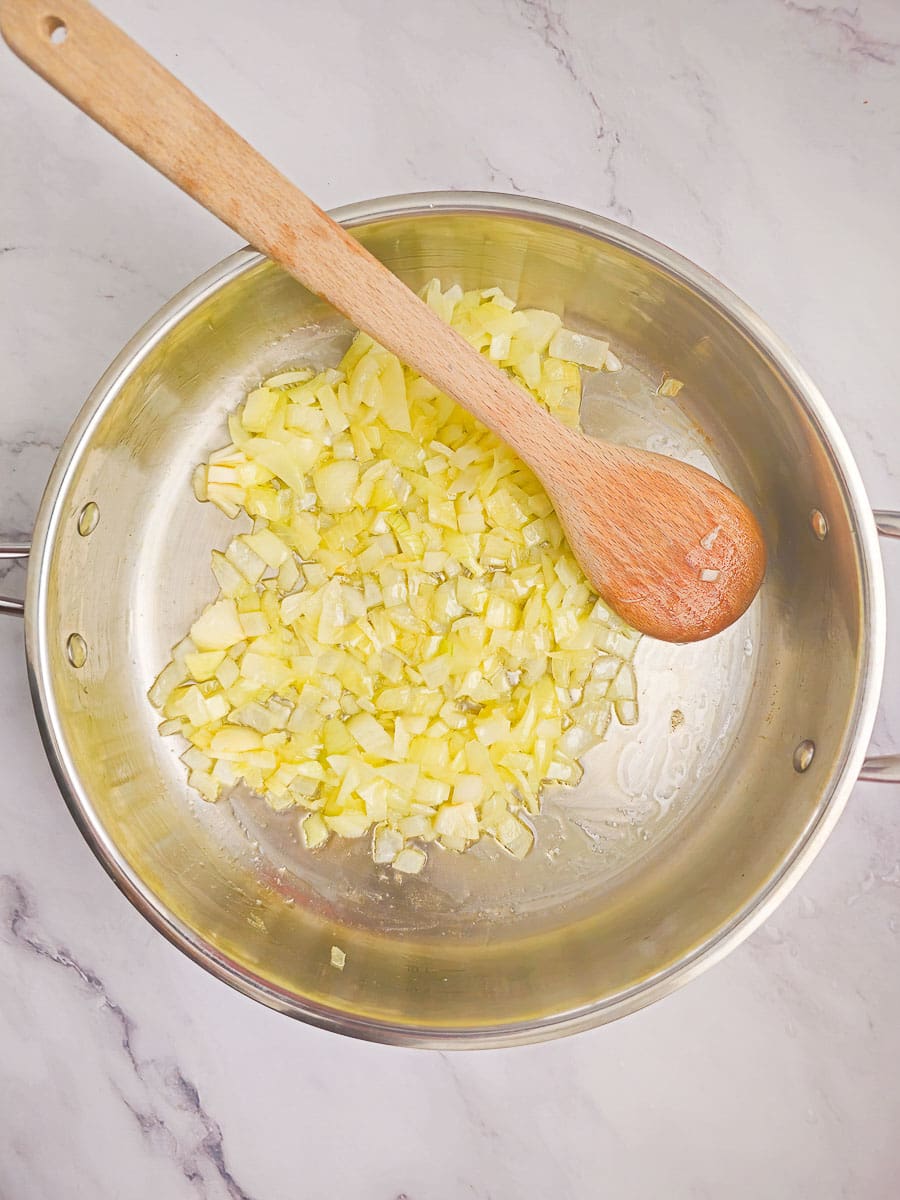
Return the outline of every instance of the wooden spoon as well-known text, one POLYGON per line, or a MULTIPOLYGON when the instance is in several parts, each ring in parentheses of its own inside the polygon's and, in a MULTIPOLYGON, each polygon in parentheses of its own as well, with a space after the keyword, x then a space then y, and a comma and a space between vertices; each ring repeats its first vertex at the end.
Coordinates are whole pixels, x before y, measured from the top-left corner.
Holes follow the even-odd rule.
POLYGON ((761 584, 766 556, 757 520, 733 492, 707 474, 667 457, 590 438, 563 426, 443 322, 398 279, 140 47, 84 0, 0 0, 0 30, 14 52, 76 105, 247 240, 470 411, 510 445, 539 477, 555 506, 576 557, 596 591, 634 628, 663 640, 684 642, 703 639, 727 627, 745 611, 761 584))

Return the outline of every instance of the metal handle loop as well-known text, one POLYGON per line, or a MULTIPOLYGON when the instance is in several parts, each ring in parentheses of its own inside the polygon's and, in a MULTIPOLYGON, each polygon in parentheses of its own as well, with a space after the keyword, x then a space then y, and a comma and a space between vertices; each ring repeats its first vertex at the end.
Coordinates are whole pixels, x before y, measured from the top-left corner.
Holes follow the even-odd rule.
MULTIPOLYGON (((871 781, 900 783, 900 754, 867 756, 859 776, 860 780, 871 781)), ((882 537, 900 538, 900 512, 887 510, 875 510, 874 514, 877 530, 882 537)))
MULTIPOLYGON (((0 543, 0 560, 20 560, 29 558, 31 547, 29 543, 15 544, 6 544, 0 543)), ((0 596, 0 613, 7 613, 11 615, 24 616, 24 601, 19 599, 0 596)))

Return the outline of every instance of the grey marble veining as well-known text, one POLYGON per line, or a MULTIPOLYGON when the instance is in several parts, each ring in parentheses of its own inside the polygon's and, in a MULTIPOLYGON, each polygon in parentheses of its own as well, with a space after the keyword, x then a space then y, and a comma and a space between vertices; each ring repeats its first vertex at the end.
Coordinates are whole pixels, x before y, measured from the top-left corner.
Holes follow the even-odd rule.
MULTIPOLYGON (((780 911, 734 955, 676 996, 616 1025, 548 1046, 468 1056, 403 1052, 346 1041, 290 1022, 219 986, 151 931, 98 868, 67 814, 42 754, 28 699, 19 623, 0 618, 0 1196, 18 1199, 428 1200, 596 1197, 738 1200, 891 1200, 897 1194, 900 1032, 900 788, 860 784, 825 851, 780 911)), ((546 196, 617 217, 674 246, 733 286, 800 354, 842 422, 875 504, 900 507, 897 315, 900 311, 900 6, 890 0, 849 5, 764 1, 459 0, 374 7, 364 0, 232 2, 108 0, 104 7, 324 205, 408 189, 481 187, 546 196)), ((237 245, 235 238, 89 123, 0 48, 0 365, 0 535, 27 537, 54 455, 77 408, 114 353, 169 295, 237 245)), ((885 693, 875 744, 900 746, 900 547, 885 548, 892 621, 885 693)), ((10 568, 0 590, 21 590, 23 570, 10 568)))

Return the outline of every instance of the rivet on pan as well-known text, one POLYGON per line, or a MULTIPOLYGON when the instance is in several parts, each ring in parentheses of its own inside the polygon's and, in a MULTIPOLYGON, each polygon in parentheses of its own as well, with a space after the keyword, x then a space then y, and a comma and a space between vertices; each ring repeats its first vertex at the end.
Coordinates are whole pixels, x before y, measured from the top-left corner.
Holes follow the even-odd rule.
POLYGON ((72 633, 67 640, 66 647, 68 659, 71 665, 77 669, 83 667, 86 661, 88 652, 87 644, 82 636, 78 633, 72 633))
POLYGON ((89 501, 82 509, 78 517, 77 526, 78 531, 81 536, 86 537, 95 529, 99 521, 99 508, 95 502, 89 501))
POLYGON ((808 769, 812 762, 815 754, 815 744, 811 739, 807 739, 800 742, 796 748, 793 755, 793 768, 799 773, 803 773, 808 769))
POLYGON ((822 512, 814 508, 810 514, 810 525, 816 537, 820 540, 824 540, 828 532, 828 524, 826 519, 822 512))

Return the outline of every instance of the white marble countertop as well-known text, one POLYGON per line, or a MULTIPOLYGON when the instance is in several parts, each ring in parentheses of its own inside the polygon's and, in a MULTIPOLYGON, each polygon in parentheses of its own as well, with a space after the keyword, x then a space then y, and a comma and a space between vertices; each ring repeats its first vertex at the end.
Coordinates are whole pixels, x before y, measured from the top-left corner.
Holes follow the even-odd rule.
MULTIPOLYGON (((67 814, 41 750, 26 687, 20 622, 0 620, 0 1112, 0 1195, 21 1200, 76 1198, 432 1200, 568 1197, 765 1200, 896 1197, 900 1170, 900 787, 860 785, 827 848, 776 916, 728 959, 672 998, 619 1023, 563 1042, 519 1050, 449 1055, 366 1046, 290 1022, 219 985, 154 933, 103 875, 67 814)), ((367 1, 106 0, 105 8, 324 205, 387 193, 434 188, 490 188, 549 197, 614 216, 670 244, 724 279, 771 323, 803 358, 840 418, 876 506, 900 507, 897 317, 900 312, 900 9, 895 0, 862 0, 854 7, 800 0, 633 0, 441 0, 376 6, 367 1)), ((237 245, 232 235, 120 148, 0 48, 0 366, 0 535, 27 535, 57 447, 89 388, 126 339, 169 295, 237 245)), ((900 746, 900 552, 885 549, 893 617, 887 683, 876 741, 900 746)), ((3 588, 22 588, 15 568, 3 588)))

